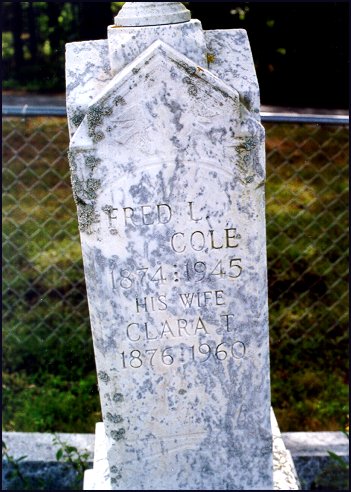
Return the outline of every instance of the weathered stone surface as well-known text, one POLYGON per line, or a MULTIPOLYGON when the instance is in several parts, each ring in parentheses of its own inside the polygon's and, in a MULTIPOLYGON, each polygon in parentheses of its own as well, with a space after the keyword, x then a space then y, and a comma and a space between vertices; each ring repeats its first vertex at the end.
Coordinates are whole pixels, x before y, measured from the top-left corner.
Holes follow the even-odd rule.
POLYGON ((112 79, 112 75, 108 58, 108 44, 107 40, 101 40, 97 41, 89 41, 70 43, 66 44, 66 102, 70 136, 71 138, 83 119, 91 102, 108 81, 112 79))
MULTIPOLYGON (((273 411, 271 409, 271 421, 273 440, 273 481, 274 483, 273 490, 300 490, 300 485, 299 480, 290 451, 286 449, 273 411)), ((85 473, 84 480, 84 490, 111 490, 111 485, 109 467, 106 454, 107 444, 103 423, 96 424, 95 442, 94 465, 93 470, 89 470, 85 473)))
POLYGON ((160 23, 165 24, 182 23, 190 20, 191 16, 190 11, 183 5, 179 2, 126 2, 115 18, 115 25, 120 27, 133 26, 152 26, 160 24, 160 23))
POLYGON ((246 31, 242 29, 234 29, 230 30, 226 30, 204 31, 205 39, 206 39, 208 64, 209 69, 231 87, 238 91, 240 95, 240 101, 251 113, 254 118, 260 119, 260 101, 259 88, 251 53, 250 45, 246 31))
POLYGON ((201 23, 197 20, 192 20, 188 22, 172 25, 162 25, 142 28, 128 27, 121 29, 111 26, 108 27, 108 38, 111 69, 114 76, 131 62, 154 42, 160 40, 169 45, 192 60, 193 62, 197 63, 202 67, 207 67, 207 48, 203 30, 202 32, 201 23))
MULTIPOLYGON (((183 54, 178 40, 175 49, 162 40, 154 40, 156 28, 140 28, 140 44, 131 36, 123 52, 111 47, 123 31, 130 37, 129 28, 116 29, 109 41, 109 53, 116 75, 97 91, 70 143, 70 161, 73 191, 77 206, 92 329, 107 446, 112 489, 272 489, 272 438, 270 420, 270 401, 264 188, 265 172, 264 131, 254 110, 258 95, 251 66, 249 88, 253 95, 250 104, 241 87, 226 83, 199 61, 207 49, 204 38, 183 54)), ((223 56, 223 74, 230 77, 231 58, 223 56)), ((251 57, 238 47, 241 59, 249 66, 251 57)), ((190 23, 164 27, 177 29, 190 23)), ((217 61, 216 74, 223 76, 217 61)), ((97 87, 92 83, 89 98, 97 87)))
POLYGON ((300 490, 301 486, 290 451, 286 449, 276 418, 272 408, 271 413, 271 420, 273 440, 273 470, 274 490, 300 490))

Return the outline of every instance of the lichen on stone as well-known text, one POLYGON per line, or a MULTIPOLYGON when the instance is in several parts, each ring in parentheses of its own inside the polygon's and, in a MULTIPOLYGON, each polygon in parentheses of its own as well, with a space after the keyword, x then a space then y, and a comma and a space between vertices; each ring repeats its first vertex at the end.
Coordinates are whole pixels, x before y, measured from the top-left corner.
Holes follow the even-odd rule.
POLYGON ((102 207, 102 211, 109 215, 110 214, 113 212, 113 207, 110 205, 106 205, 102 207))
POLYGON ((236 145, 236 149, 238 153, 247 152, 254 150, 257 145, 257 139, 252 137, 246 137, 248 138, 244 138, 241 143, 237 146, 236 145))
POLYGON ((107 383, 110 381, 110 378, 107 373, 103 371, 99 371, 98 373, 98 377, 102 382, 107 383))
POLYGON ((102 159, 97 158, 93 155, 89 155, 85 157, 85 162, 86 166, 92 170, 93 170, 100 164, 101 160, 102 159))
POLYGON ((245 173, 248 171, 253 160, 253 152, 257 146, 257 138, 253 137, 245 137, 240 139, 240 143, 235 146, 235 150, 238 156, 238 161, 237 163, 240 170, 245 173))
POLYGON ((87 114, 87 118, 88 134, 92 139, 93 143, 97 143, 102 140, 105 136, 101 129, 97 129, 98 125, 102 125, 104 117, 112 115, 112 108, 108 106, 104 106, 101 102, 97 104, 90 107, 87 114))
POLYGON ((119 480, 122 478, 121 469, 115 465, 114 465, 110 467, 111 479, 111 484, 118 484, 119 480))
POLYGON ((86 181, 85 193, 89 200, 95 200, 97 197, 97 192, 101 185, 101 180, 97 179, 89 178, 86 181))
POLYGON ((85 116, 85 112, 84 111, 80 109, 76 109, 72 114, 71 116, 71 120, 73 124, 75 127, 79 127, 85 116))
POLYGON ((188 94, 192 96, 196 96, 198 93, 198 91, 195 85, 192 85, 188 87, 188 94))
POLYGON ((111 414, 109 411, 106 416, 107 420, 108 420, 113 423, 115 423, 117 424, 122 422, 123 420, 122 416, 120 415, 115 414, 111 414))
POLYGON ((96 132, 90 135, 92 139, 95 144, 103 140, 105 137, 104 133, 101 131, 96 131, 96 132))
POLYGON ((113 101, 116 106, 125 105, 126 105, 126 103, 125 99, 121 96, 117 96, 114 100, 115 101, 113 101))
POLYGON ((111 437, 116 441, 118 441, 124 439, 125 437, 126 430, 123 428, 120 429, 116 431, 111 431, 111 437))
POLYGON ((72 180, 73 192, 76 199, 80 200, 80 203, 86 204, 87 202, 91 202, 97 198, 97 191, 101 185, 101 180, 90 178, 86 180, 80 180, 76 175, 72 175, 72 180))
POLYGON ((123 395, 120 393, 115 393, 113 396, 113 400, 115 403, 119 403, 123 401, 124 399, 123 395))
POLYGON ((67 153, 69 163, 71 174, 72 176, 77 170, 77 156, 79 153, 80 152, 75 149, 73 150, 69 149, 67 153))
POLYGON ((79 210, 78 213, 79 226, 81 231, 90 234, 92 233, 91 229, 91 225, 94 223, 98 223, 99 219, 99 216, 97 215, 93 206, 88 206, 88 205, 84 208, 79 210))
POLYGON ((71 173, 71 180, 74 200, 75 200, 77 206, 77 210, 79 229, 83 232, 91 233, 91 224, 99 222, 99 217, 95 210, 98 191, 101 186, 101 180, 93 178, 92 175, 94 169, 101 160, 90 154, 85 156, 82 150, 75 149, 74 151, 70 150, 68 154, 71 173), (78 177, 78 157, 81 156, 85 163, 90 169, 89 177, 85 180, 78 177))

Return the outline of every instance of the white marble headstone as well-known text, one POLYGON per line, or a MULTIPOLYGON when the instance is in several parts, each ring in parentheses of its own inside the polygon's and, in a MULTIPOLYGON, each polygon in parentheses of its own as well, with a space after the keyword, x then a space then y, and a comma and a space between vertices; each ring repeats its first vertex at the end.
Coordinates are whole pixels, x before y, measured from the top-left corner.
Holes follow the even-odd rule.
POLYGON ((259 92, 247 36, 244 30, 202 32, 200 21, 189 20, 183 6, 175 2, 127 2, 108 31, 108 40, 67 44, 66 56, 67 102, 71 140, 69 155, 74 196, 76 200, 108 458, 111 488, 133 490, 272 489, 272 436, 270 420, 270 392, 264 185, 265 179, 264 130, 259 121, 259 92))

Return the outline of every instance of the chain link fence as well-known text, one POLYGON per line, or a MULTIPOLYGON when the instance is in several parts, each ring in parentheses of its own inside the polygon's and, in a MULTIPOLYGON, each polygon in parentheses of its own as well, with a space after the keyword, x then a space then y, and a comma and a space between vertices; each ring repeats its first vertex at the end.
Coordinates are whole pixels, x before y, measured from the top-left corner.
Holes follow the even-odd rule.
MULTIPOLYGON (((290 368, 308 366, 312 359, 330 370, 339 365, 345 368, 347 344, 348 282, 348 119, 268 116, 263 119, 267 137, 267 233, 271 350, 273 389, 275 371, 281 378, 285 357, 290 357, 290 368)), ((89 319, 75 205, 72 196, 67 158, 68 136, 66 119, 63 114, 37 108, 33 116, 12 109, 12 115, 3 115, 3 333, 5 366, 9 371, 41 367, 54 370, 76 364, 89 371, 94 365, 89 319)))

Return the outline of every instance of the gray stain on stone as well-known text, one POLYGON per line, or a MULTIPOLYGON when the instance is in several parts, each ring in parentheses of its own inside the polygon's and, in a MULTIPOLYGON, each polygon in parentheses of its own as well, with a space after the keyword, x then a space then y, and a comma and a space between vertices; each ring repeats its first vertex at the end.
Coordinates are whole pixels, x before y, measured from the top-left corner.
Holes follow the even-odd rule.
POLYGON ((115 403, 119 403, 123 402, 124 398, 122 394, 120 393, 115 393, 112 398, 115 403))
POLYGON ((121 415, 113 414, 109 413, 111 412, 107 412, 106 417, 111 423, 113 423, 117 424, 123 422, 123 418, 121 415))
POLYGON ((98 377, 102 382, 107 383, 110 381, 110 378, 107 373, 103 371, 99 371, 97 375, 98 375, 98 377))
POLYGON ((79 127, 85 116, 85 112, 79 109, 78 109, 72 113, 71 119, 73 124, 77 127, 79 127))
POLYGON ((121 441, 119 440, 125 439, 126 430, 123 428, 122 428, 115 431, 111 431, 111 437, 116 441, 121 441))

